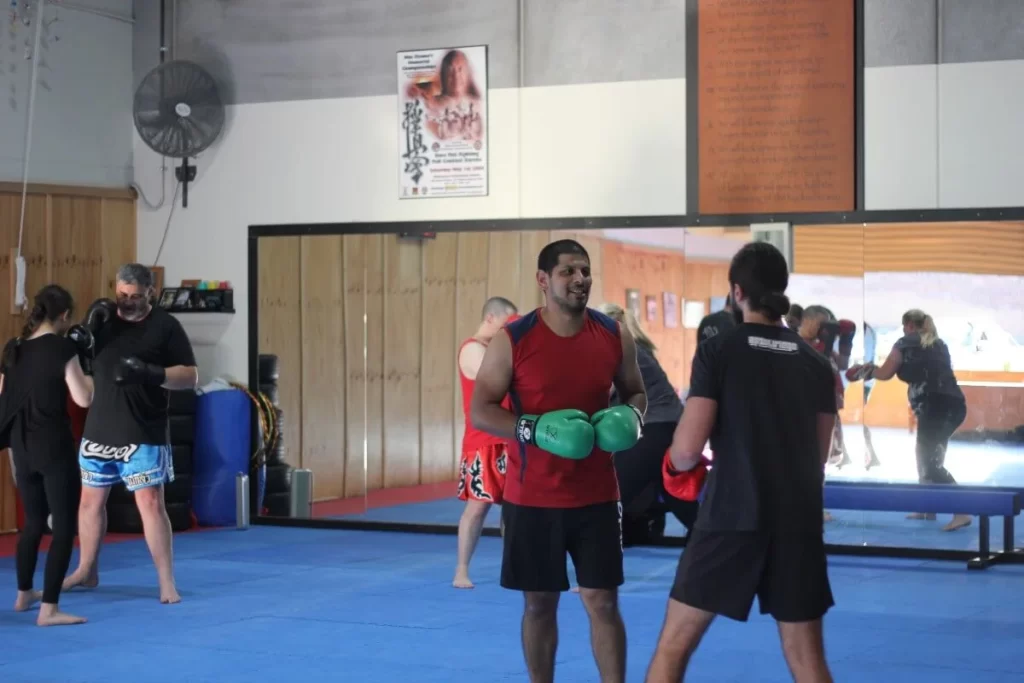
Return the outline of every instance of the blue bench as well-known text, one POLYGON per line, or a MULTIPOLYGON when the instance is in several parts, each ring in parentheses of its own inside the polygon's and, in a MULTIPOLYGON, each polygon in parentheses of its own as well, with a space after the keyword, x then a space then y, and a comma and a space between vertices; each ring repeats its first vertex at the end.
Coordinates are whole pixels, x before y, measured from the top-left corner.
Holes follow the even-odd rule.
POLYGON ((999 487, 866 483, 829 481, 824 488, 825 509, 839 510, 942 513, 971 515, 979 518, 979 555, 968 560, 968 569, 984 569, 999 562, 1024 563, 1024 552, 1015 548, 1014 529, 1015 517, 1021 514, 1024 495, 1023 490, 999 487), (990 517, 1003 517, 1004 523, 1002 552, 990 550, 990 517))

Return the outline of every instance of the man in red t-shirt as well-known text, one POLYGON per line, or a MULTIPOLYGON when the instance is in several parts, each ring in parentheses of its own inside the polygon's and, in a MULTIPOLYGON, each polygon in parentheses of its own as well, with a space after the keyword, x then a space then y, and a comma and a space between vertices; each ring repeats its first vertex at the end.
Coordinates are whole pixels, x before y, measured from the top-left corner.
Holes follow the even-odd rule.
POLYGON ((618 607, 617 590, 623 581, 621 509, 612 453, 629 449, 638 442, 647 401, 631 334, 612 319, 587 307, 592 281, 589 255, 578 242, 560 239, 540 251, 536 279, 545 296, 545 306, 506 326, 489 344, 477 377, 471 408, 472 426, 510 442, 502 514, 505 527, 501 586, 526 594, 521 638, 531 682, 552 682, 558 634, 556 616, 560 593, 568 590, 567 553, 574 564, 582 600, 590 618, 593 650, 602 683, 623 683, 625 675, 626 634, 618 607), (615 385, 623 404, 609 408, 610 389, 615 385), (503 405, 506 395, 511 396, 512 410, 503 405))
POLYGON ((473 428, 469 413, 475 380, 488 344, 507 322, 518 318, 516 306, 506 298, 492 297, 484 304, 481 322, 475 334, 463 342, 459 349, 458 362, 464 411, 466 420, 462 448, 457 496, 466 503, 458 528, 458 559, 453 585, 457 588, 474 588, 469 576, 469 565, 492 504, 501 504, 504 487, 507 457, 507 441, 473 428))

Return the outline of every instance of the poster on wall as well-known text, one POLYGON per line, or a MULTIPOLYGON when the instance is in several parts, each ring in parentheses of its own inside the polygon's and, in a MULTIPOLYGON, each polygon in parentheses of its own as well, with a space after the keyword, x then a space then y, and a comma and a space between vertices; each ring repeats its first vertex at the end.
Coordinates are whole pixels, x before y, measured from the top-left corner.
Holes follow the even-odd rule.
POLYGON ((663 300, 664 326, 669 329, 678 328, 678 323, 679 305, 676 293, 663 292, 663 300))
POLYGON ((641 320, 640 301, 640 294, 639 290, 633 289, 626 289, 626 309, 632 313, 637 320, 641 320))
POLYGON ((398 53, 399 157, 400 199, 488 196, 487 46, 407 51, 398 53))
POLYGON ((655 296, 649 296, 651 295, 645 297, 646 307, 646 314, 647 322, 653 323, 657 320, 658 314, 657 300, 655 296))

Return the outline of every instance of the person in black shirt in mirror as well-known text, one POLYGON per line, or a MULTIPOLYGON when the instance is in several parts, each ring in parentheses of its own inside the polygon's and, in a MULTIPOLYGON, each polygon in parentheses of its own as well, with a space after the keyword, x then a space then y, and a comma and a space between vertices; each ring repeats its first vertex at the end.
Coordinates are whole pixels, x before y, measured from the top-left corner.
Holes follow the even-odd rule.
MULTIPOLYGON (((683 411, 682 401, 656 356, 657 347, 645 332, 634 314, 618 305, 610 302, 601 305, 598 310, 628 329, 636 343, 638 364, 647 396, 647 408, 642 436, 635 446, 627 450, 612 454, 619 483, 623 520, 622 525, 623 545, 627 547, 647 543, 664 535, 666 507, 688 530, 696 515, 697 503, 664 499, 664 508, 659 501, 662 497, 661 465, 663 456, 671 444, 674 432, 683 411)), ((611 399, 613 405, 621 403, 617 392, 613 387, 611 399)))
POLYGON ((174 480, 168 417, 169 390, 194 390, 198 377, 193 348, 180 322, 172 314, 153 306, 153 275, 149 268, 137 263, 121 266, 116 279, 116 302, 101 298, 91 306, 86 320, 95 338, 94 378, 96 394, 85 424, 79 457, 83 488, 79 516, 80 555, 78 568, 64 581, 65 590, 76 586, 93 587, 98 585, 98 556, 106 526, 106 503, 110 487, 121 481, 134 495, 141 517, 145 537, 158 573, 161 602, 167 604, 180 602, 173 575, 172 532, 164 501, 164 485, 174 480))
POLYGON ((823 478, 836 416, 834 383, 829 362, 780 321, 789 309, 787 264, 782 254, 769 243, 754 243, 745 245, 732 260, 728 274, 739 325, 700 344, 692 366, 690 395, 663 468, 666 489, 681 499, 698 499, 707 476, 706 487, 694 529, 679 564, 658 645, 648 672, 648 683, 680 682, 690 658, 716 614, 744 622, 757 595, 761 610, 777 620, 785 657, 796 682, 830 683, 832 679, 824 655, 822 618, 834 603, 829 581, 823 534, 823 478), (715 457, 710 471, 702 452, 709 437, 715 457))
MULTIPOLYGON (((938 335, 932 317, 917 309, 910 309, 902 317, 904 336, 897 341, 881 367, 871 363, 852 367, 846 372, 849 380, 886 381, 896 377, 908 385, 908 400, 917 420, 916 457, 920 484, 956 484, 955 478, 944 466, 948 441, 967 417, 966 401, 954 372, 948 347, 938 335)), ((953 531, 972 524, 971 516, 957 513, 943 530, 953 531)), ((936 514, 926 512, 910 514, 909 519, 936 520, 936 514)))
MULTIPOLYGON (((93 399, 93 382, 84 373, 75 341, 63 335, 68 329, 73 306, 72 296, 60 286, 48 285, 39 291, 20 336, 9 341, 4 349, 0 364, 0 421, 3 425, 2 446, 11 448, 16 485, 23 505, 25 520, 19 535, 16 554, 18 591, 14 610, 27 611, 38 601, 42 601, 37 618, 39 626, 83 624, 84 618, 58 611, 58 602, 64 577, 70 564, 73 549, 80 487, 74 439, 67 410, 68 393, 76 404, 87 408, 93 399), (52 537, 45 566, 43 592, 33 590, 33 579, 48 513, 51 517, 52 537)), ((86 330, 73 328, 71 336, 86 349, 92 344, 86 330)))
POLYGON ((697 343, 699 344, 721 333, 731 329, 736 326, 736 322, 732 294, 727 295, 724 308, 721 310, 703 317, 697 329, 697 343))

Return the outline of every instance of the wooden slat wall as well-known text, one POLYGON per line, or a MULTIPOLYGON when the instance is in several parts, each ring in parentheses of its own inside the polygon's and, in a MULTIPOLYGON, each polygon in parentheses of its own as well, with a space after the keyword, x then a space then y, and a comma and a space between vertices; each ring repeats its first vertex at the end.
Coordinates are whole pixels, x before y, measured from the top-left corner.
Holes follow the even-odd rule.
MULTIPOLYGON (((400 242, 395 235, 366 235, 263 238, 260 242, 259 305, 260 351, 280 356, 279 398, 285 418, 285 434, 288 462, 314 470, 315 497, 320 500, 361 495, 370 490, 453 480, 465 424, 455 355, 461 342, 475 332, 487 297, 507 296, 524 312, 538 307, 543 300, 535 279, 537 254, 551 240, 568 236, 582 242, 590 254, 594 279, 590 305, 624 298, 625 288, 637 288, 659 296, 669 285, 680 300, 725 295, 725 264, 690 263, 684 272, 682 255, 627 247, 585 233, 537 232, 440 234, 435 240, 419 243, 400 242)), ((684 345, 681 315, 679 328, 668 333, 659 325, 647 326, 675 383, 683 387, 694 345, 684 345)))
POLYGON ((798 274, 855 277, 863 277, 865 244, 863 227, 858 225, 820 225, 818 226, 794 226, 793 231, 793 271, 798 274))
POLYGON ((869 225, 864 228, 864 271, 869 272, 950 272, 997 275, 1024 275, 1024 223, 1018 222, 937 223, 935 224, 899 224, 869 225))
POLYGON ((794 226, 794 271, 801 274, 860 277, 866 272, 951 272, 1000 275, 1024 275, 1024 222, 962 222, 933 224, 881 224, 862 226, 794 226))
MULTIPOLYGON (((136 201, 130 190, 70 187, 47 185, 29 185, 26 201, 22 251, 27 263, 26 292, 30 297, 47 283, 59 283, 71 292, 80 311, 98 297, 113 295, 116 270, 120 264, 136 260, 136 201)), ((23 316, 10 314, 13 294, 10 290, 11 268, 9 250, 18 245, 21 204, 21 185, 0 182, 0 302, 0 344, 19 333, 24 322, 23 316)), ((14 530, 16 526, 16 498, 7 451, 0 453, 0 532, 14 530)))

